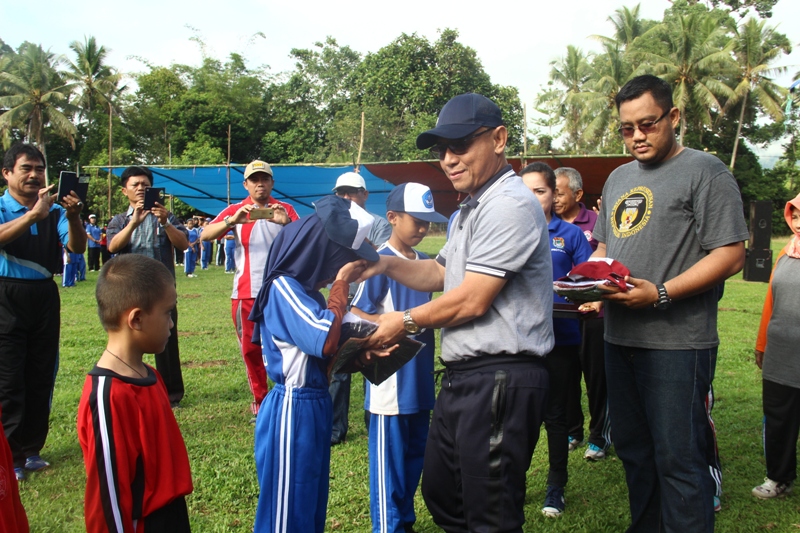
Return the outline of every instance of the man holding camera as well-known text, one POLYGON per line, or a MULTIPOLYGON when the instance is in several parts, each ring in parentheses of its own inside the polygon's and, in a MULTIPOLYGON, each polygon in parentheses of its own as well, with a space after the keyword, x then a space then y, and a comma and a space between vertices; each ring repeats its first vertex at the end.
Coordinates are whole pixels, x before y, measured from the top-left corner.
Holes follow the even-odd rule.
MULTIPOLYGON (((129 201, 129 207, 126 212, 115 215, 109 223, 107 229, 108 250, 110 254, 127 253, 141 254, 160 261, 174 275, 174 248, 185 250, 188 246, 187 231, 177 218, 157 201, 151 209, 145 209, 145 191, 154 184, 151 171, 144 167, 132 166, 125 169, 121 176, 122 193, 129 201)), ((184 387, 180 363, 177 329, 178 318, 177 308, 172 311, 173 326, 170 332, 170 338, 164 351, 155 355, 156 367, 164 380, 172 407, 177 407, 184 396, 184 387)))
POLYGON ((249 383, 254 399, 251 409, 254 416, 250 421, 254 424, 260 405, 268 391, 266 371, 260 345, 252 344, 253 324, 248 318, 255 298, 261 287, 269 250, 274 239, 285 225, 299 218, 291 204, 275 200, 271 195, 274 184, 273 172, 267 162, 254 160, 245 167, 243 185, 250 195, 239 203, 228 206, 212 221, 206 225, 201 236, 201 241, 212 241, 232 229, 235 236, 235 271, 232 296, 232 316, 246 369, 249 383))
MULTIPOLYGON (((60 301, 58 287, 53 281, 53 275, 61 266, 61 245, 73 252, 83 253, 86 246, 86 235, 79 216, 84 204, 73 191, 58 205, 54 187, 47 188, 45 176, 46 163, 43 154, 34 145, 19 143, 14 145, 4 155, 2 174, 8 186, 0 201, 0 364, 0 399, 3 429, 10 445, 17 481, 25 478, 25 470, 38 471, 50 465, 38 455, 48 435, 50 406, 58 359, 60 320, 60 301)), ((4 494, 6 486, 1 484, 0 494, 4 494)), ((7 484, 6 476, 0 476, 0 480, 7 484)))

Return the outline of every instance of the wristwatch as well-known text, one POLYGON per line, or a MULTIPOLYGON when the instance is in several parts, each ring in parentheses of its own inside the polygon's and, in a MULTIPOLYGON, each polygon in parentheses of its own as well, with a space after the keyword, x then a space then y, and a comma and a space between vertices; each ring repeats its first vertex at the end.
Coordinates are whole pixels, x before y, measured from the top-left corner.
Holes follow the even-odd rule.
POLYGON ((404 328, 406 332, 412 335, 415 335, 419 333, 421 328, 419 327, 413 319, 410 314, 410 310, 406 310, 403 316, 404 328))
POLYGON ((161 223, 161 227, 165 228, 165 229, 170 227, 172 225, 168 218, 162 225, 161 223))
POLYGON ((658 293, 658 299, 653 305, 654 308, 662 311, 668 309, 670 306, 672 301, 668 294, 666 289, 663 284, 657 284, 656 286, 658 293))
POLYGON ((235 225, 230 223, 231 215, 224 217, 224 219, 223 219, 226 226, 227 227, 232 227, 235 225))

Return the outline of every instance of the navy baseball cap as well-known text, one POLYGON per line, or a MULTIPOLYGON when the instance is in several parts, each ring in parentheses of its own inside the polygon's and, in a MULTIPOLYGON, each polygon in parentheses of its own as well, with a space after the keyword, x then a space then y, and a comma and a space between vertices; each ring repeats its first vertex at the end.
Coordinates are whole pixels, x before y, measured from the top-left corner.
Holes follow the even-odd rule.
POLYGON ((386 205, 387 211, 401 212, 406 213, 420 220, 428 222, 437 222, 441 223, 449 221, 448 219, 434 210, 434 203, 432 193, 429 187, 418 183, 409 182, 400 185, 394 188, 389 194, 386 201, 386 205))
POLYGON ((474 93, 466 93, 455 97, 448 101, 439 113, 436 127, 419 135, 416 140, 417 149, 427 149, 434 145, 439 137, 447 139, 460 139, 469 135, 482 126, 495 127, 503 125, 501 112, 498 106, 487 97, 474 93))
POLYGON ((332 195, 328 195, 314 202, 316 213, 322 222, 327 235, 331 240, 344 247, 352 250, 360 257, 369 261, 374 262, 379 260, 379 254, 366 238, 371 230, 374 223, 374 217, 354 202, 332 195))

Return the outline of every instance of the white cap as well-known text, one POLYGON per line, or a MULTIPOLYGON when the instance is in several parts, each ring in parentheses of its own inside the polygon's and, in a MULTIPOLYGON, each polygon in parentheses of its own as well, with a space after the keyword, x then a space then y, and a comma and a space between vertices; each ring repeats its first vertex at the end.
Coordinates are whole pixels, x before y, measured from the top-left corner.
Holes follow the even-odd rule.
POLYGON ((362 189, 366 190, 366 185, 365 181, 361 175, 357 173, 353 172, 347 172, 338 177, 335 186, 332 191, 336 191, 339 187, 350 187, 358 189, 362 189))

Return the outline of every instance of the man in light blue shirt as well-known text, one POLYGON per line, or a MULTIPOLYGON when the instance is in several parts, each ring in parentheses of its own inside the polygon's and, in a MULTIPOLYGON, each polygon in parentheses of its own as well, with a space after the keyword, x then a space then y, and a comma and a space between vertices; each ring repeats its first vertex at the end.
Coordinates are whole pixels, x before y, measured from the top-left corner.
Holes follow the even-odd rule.
POLYGON ((79 216, 83 204, 74 192, 65 197, 61 205, 55 204, 54 185, 46 187, 44 155, 35 147, 28 144, 16 144, 5 153, 2 173, 9 187, 0 199, 0 399, 3 428, 12 451, 17 480, 25 479, 25 470, 34 471, 50 466, 39 455, 46 440, 49 427, 50 400, 55 380, 60 330, 60 300, 57 286, 53 281, 53 273, 59 270, 61 263, 61 244, 74 253, 84 253, 87 238, 79 216))

